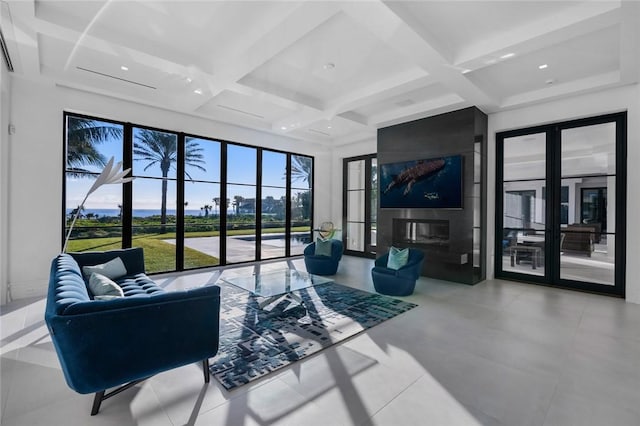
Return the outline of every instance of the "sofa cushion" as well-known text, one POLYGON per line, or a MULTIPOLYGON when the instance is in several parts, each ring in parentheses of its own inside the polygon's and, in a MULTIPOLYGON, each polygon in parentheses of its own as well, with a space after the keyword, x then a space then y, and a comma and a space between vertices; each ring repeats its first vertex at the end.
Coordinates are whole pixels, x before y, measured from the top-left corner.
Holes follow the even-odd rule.
POLYGON ((83 273, 88 280, 92 273, 97 273, 102 275, 110 279, 115 279, 127 275, 127 270, 121 258, 117 257, 105 263, 91 266, 83 266, 82 269, 83 273))
POLYGON ((145 274, 140 273, 133 275, 126 276, 115 280, 115 282, 122 290, 125 297, 151 295, 158 294, 166 291, 163 289, 154 282, 145 274))
POLYGON ((89 279, 89 288, 95 299, 104 300, 104 296, 119 297, 124 297, 123 291, 117 284, 107 277, 101 274, 93 272, 89 279))
POLYGON ((409 249, 407 248, 403 249, 399 249, 392 246, 389 251, 389 255, 388 259, 387 268, 397 270, 401 268, 407 264, 409 255, 409 249))

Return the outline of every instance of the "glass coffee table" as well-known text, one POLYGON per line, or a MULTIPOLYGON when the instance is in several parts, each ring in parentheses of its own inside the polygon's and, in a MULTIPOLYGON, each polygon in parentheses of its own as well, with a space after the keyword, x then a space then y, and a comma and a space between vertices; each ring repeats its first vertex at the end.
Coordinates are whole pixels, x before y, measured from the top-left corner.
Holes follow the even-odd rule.
POLYGON ((248 291, 253 295, 257 297, 266 298, 257 305, 261 309, 279 300, 287 297, 304 306, 303 300, 296 294, 293 291, 333 282, 333 280, 328 278, 291 269, 283 269, 247 276, 241 276, 221 278, 221 280, 225 282, 248 291))

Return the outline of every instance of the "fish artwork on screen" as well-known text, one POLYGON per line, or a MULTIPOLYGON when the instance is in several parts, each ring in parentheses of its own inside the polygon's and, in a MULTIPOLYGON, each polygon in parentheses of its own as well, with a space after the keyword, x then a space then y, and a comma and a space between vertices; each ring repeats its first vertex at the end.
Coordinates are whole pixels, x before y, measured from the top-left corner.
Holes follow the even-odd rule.
POLYGON ((462 208, 462 155, 444 157, 385 164, 380 164, 380 208, 462 208))

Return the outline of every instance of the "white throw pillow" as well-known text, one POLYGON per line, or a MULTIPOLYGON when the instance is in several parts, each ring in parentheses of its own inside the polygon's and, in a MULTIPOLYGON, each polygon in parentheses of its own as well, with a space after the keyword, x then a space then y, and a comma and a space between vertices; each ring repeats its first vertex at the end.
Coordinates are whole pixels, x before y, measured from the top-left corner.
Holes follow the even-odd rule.
POLYGON ((103 296, 124 297, 123 289, 110 279, 107 277, 98 273, 92 273, 89 280, 89 288, 94 296, 94 298, 99 300, 103 296))
POLYGON ((92 273, 97 273, 102 275, 110 279, 116 279, 123 276, 127 275, 127 271, 125 265, 120 257, 117 257, 105 263, 92 266, 84 266, 82 269, 83 273, 87 278, 91 276, 92 273))

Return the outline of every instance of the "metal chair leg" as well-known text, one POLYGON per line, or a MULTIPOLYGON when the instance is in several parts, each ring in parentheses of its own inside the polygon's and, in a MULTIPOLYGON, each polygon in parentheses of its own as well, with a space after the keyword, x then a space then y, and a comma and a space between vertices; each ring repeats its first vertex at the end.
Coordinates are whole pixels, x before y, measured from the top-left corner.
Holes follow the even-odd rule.
POLYGON ((101 403, 104 398, 105 390, 98 392, 95 395, 91 413, 92 416, 96 415, 100 409, 101 403))
POLYGON ((209 360, 208 358, 203 360, 203 367, 204 379, 205 383, 209 383, 210 381, 210 371, 209 360))

